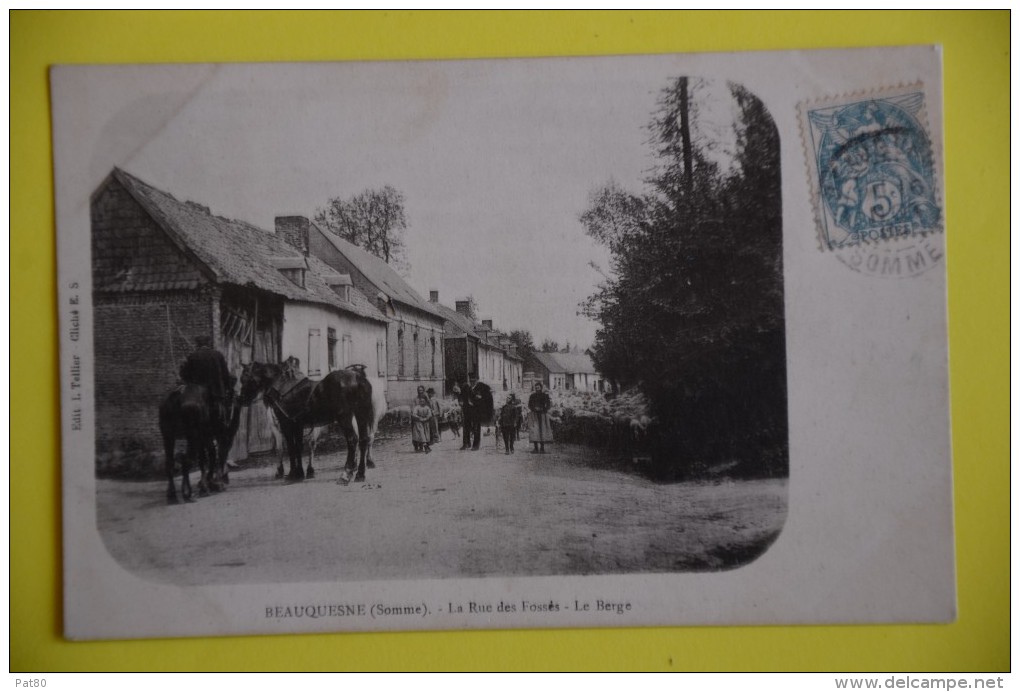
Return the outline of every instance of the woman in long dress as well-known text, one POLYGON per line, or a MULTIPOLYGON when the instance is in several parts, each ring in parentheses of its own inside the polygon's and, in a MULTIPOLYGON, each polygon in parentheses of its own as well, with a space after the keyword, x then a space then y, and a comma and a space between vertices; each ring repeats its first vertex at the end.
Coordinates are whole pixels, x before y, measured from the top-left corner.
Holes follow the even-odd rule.
POLYGON ((550 416, 548 412, 551 407, 551 400, 548 394, 543 391, 543 386, 540 382, 534 384, 534 391, 529 398, 528 407, 530 411, 529 418, 529 441, 535 446, 531 453, 545 453, 545 443, 551 443, 553 439, 550 416))
POLYGON ((431 437, 430 422, 434 415, 425 395, 418 398, 416 403, 412 410, 412 442, 416 451, 423 451, 426 453, 431 453, 430 444, 431 437))
POLYGON ((432 417, 430 421, 430 442, 437 445, 441 440, 441 434, 439 424, 442 412, 439 400, 436 396, 435 389, 431 387, 427 389, 426 395, 427 401, 432 411, 432 417))

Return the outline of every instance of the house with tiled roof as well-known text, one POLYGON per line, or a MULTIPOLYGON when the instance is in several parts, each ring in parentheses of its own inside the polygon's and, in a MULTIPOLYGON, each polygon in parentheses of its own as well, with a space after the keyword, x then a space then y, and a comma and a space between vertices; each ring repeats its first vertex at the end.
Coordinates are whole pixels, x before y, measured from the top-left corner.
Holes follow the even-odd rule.
POLYGON ((386 343, 387 363, 387 398, 392 406, 411 403, 419 386, 444 392, 444 343, 445 335, 444 318, 392 267, 380 258, 326 230, 302 216, 281 216, 276 219, 276 234, 312 258, 317 258, 338 272, 350 276, 355 287, 371 298, 375 306, 389 318, 386 343))
POLYGON ((518 389, 522 386, 523 360, 517 353, 516 345, 511 342, 508 335, 495 328, 491 319, 482 319, 476 329, 476 333, 480 335, 483 346, 480 369, 483 377, 491 378, 494 387, 505 390, 518 389))
POLYGON ((495 390, 516 390, 522 387, 523 359, 516 353, 516 346, 511 343, 508 336, 493 328, 492 320, 475 321, 469 300, 455 301, 456 308, 452 309, 440 303, 437 291, 430 291, 430 304, 445 318, 445 357, 448 392, 454 384, 481 380, 495 390))
MULTIPOLYGON (((179 365, 194 348, 197 337, 207 336, 226 357, 232 372, 239 375, 241 364, 249 361, 278 362, 290 356, 298 357, 303 371, 314 379, 350 364, 361 363, 385 375, 387 317, 355 285, 351 277, 299 251, 272 233, 247 223, 214 215, 207 206, 179 199, 116 168, 91 196, 91 234, 97 434, 97 449, 115 454, 117 447, 161 449, 156 412, 160 401, 178 380, 179 365)), ((250 407, 242 418, 233 453, 238 458, 270 448, 271 438, 263 407, 250 407)))
POLYGON ((534 352, 529 357, 525 365, 526 374, 525 379, 540 381, 550 390, 604 391, 606 386, 604 378, 597 371, 590 357, 586 353, 534 352), (534 377, 528 377, 529 373, 534 377))
POLYGON ((480 337, 475 333, 473 320, 467 315, 438 303, 438 292, 432 291, 430 295, 435 308, 444 319, 444 358, 446 381, 444 390, 447 394, 452 391, 453 385, 479 380, 479 353, 480 337))

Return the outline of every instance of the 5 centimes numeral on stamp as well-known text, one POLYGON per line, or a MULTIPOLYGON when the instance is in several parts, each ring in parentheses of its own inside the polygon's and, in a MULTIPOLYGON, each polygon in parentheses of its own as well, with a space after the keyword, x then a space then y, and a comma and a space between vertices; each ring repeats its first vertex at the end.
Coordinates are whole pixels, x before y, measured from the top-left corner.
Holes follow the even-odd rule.
POLYGON ((943 255, 938 243, 931 242, 931 235, 943 232, 943 218, 938 185, 940 171, 924 117, 925 94, 920 84, 905 88, 887 89, 800 105, 801 124, 821 249, 831 251, 851 269, 876 276, 899 277, 915 276, 934 265, 943 255))

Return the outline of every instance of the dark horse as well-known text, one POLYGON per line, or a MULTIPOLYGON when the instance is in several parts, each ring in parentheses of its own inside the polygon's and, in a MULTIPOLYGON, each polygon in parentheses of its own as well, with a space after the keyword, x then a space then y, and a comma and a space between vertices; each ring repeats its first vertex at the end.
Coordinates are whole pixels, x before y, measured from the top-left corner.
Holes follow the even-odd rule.
POLYGON ((159 426, 163 438, 166 457, 166 473, 168 481, 167 501, 172 504, 178 501, 173 477, 175 444, 177 439, 185 439, 187 447, 182 463, 181 495, 185 501, 192 501, 192 491, 189 476, 192 457, 197 457, 200 469, 199 494, 204 495, 211 491, 223 490, 223 484, 229 482, 226 461, 239 425, 240 407, 236 402, 231 404, 225 421, 218 422, 213 418, 205 386, 196 384, 183 384, 170 392, 159 408, 159 426))
POLYGON ((363 481, 375 428, 377 409, 373 396, 373 386, 362 366, 351 366, 346 369, 331 372, 309 390, 304 387, 294 387, 281 393, 281 386, 288 377, 281 365, 253 362, 242 367, 240 400, 243 405, 249 405, 261 394, 275 414, 288 449, 290 461, 289 481, 304 480, 303 457, 304 429, 336 422, 343 431, 347 445, 347 463, 339 482, 345 485, 352 480, 363 481), (360 460, 356 463, 355 450, 360 451, 360 460))

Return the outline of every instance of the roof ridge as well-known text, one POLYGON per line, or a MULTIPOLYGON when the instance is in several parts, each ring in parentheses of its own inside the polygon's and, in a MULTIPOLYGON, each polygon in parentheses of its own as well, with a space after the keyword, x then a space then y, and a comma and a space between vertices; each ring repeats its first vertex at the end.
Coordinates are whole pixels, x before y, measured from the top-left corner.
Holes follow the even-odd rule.
POLYGON ((392 266, 383 259, 363 248, 341 237, 328 228, 324 228, 312 222, 319 231, 339 252, 353 254, 349 259, 370 282, 375 284, 388 298, 435 316, 442 317, 422 295, 392 266))
POLYGON ((382 322, 389 321, 374 303, 358 291, 359 300, 345 301, 328 286, 320 271, 309 263, 304 286, 298 286, 272 266, 270 257, 277 256, 303 258, 307 256, 277 235, 250 222, 212 214, 209 208, 196 202, 184 201, 115 166, 112 175, 160 226, 175 245, 207 270, 213 280, 222 283, 258 288, 294 301, 321 304, 364 318, 382 322))

